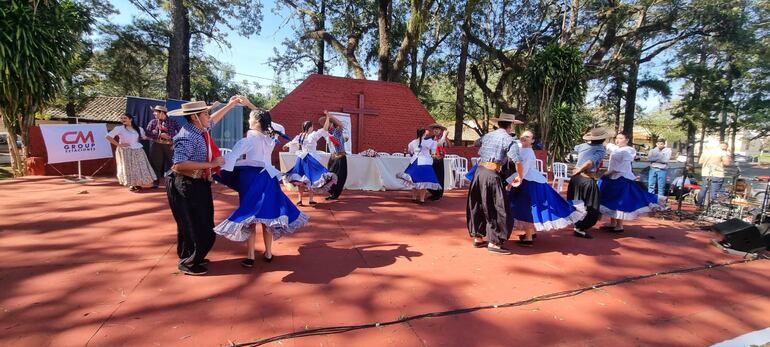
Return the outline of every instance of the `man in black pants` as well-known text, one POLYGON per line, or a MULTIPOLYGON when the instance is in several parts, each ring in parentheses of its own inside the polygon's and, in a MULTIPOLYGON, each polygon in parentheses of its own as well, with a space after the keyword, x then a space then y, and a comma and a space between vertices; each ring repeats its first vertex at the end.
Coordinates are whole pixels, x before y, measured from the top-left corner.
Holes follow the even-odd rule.
POLYGON ((149 159, 157 178, 153 183, 153 188, 158 188, 160 179, 164 176, 164 173, 171 167, 173 153, 172 148, 172 138, 177 135, 181 127, 177 122, 167 116, 167 108, 163 106, 156 106, 152 108, 156 119, 151 120, 146 127, 146 134, 152 141, 149 154, 149 159))
POLYGON ((446 138, 448 133, 447 128, 437 123, 427 126, 432 130, 433 134, 432 138, 437 142, 437 148, 433 160, 433 168, 436 175, 441 186, 441 190, 428 190, 431 196, 428 198, 431 200, 438 200, 443 196, 445 179, 444 159, 446 152, 445 148, 449 146, 448 142, 446 138))
POLYGON ((325 116, 318 120, 323 125, 323 129, 328 131, 330 140, 333 148, 328 166, 329 171, 337 175, 337 181, 329 190, 329 196, 324 199, 329 200, 334 200, 338 199, 344 188, 347 177, 347 163, 344 134, 344 125, 338 119, 331 115, 326 111, 324 111, 325 116))
POLYGON ((213 216, 214 212, 211 188, 212 170, 225 162, 221 156, 215 157, 214 144, 209 134, 208 130, 239 102, 234 96, 227 105, 210 116, 209 111, 210 107, 201 101, 183 104, 181 109, 172 111, 172 115, 184 116, 188 121, 173 140, 174 149, 172 172, 167 178, 166 188, 169 204, 177 224, 178 237, 177 252, 180 259, 178 269, 183 273, 189 275, 204 275, 207 271, 205 257, 214 245, 215 239, 213 216))

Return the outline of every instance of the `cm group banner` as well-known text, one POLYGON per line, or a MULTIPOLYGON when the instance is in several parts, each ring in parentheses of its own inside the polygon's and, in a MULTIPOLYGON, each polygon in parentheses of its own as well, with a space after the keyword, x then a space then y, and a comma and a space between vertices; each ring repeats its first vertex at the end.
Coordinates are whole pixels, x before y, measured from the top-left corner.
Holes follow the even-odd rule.
POLYGON ((106 125, 102 123, 99 124, 40 125, 46 148, 48 157, 48 164, 96 159, 107 158, 112 158, 112 153, 111 144, 106 140, 107 130, 106 125))

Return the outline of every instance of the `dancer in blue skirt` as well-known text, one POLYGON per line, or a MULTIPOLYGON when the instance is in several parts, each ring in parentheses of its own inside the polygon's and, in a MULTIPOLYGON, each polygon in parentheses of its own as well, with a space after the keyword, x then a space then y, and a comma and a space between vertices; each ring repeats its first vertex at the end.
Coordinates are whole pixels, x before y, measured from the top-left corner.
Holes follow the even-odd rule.
POLYGON ((273 260, 272 241, 293 232, 308 223, 309 217, 301 212, 281 190, 279 180, 281 173, 271 165, 271 156, 275 143, 275 135, 271 127, 270 114, 266 111, 256 111, 256 107, 246 97, 239 97, 239 102, 255 110, 251 112, 249 119, 250 129, 246 138, 239 140, 225 157, 225 163, 220 174, 216 180, 239 192, 239 206, 229 217, 214 228, 215 232, 233 241, 247 241, 249 255, 240 264, 249 268, 254 266, 256 225, 261 225, 265 249, 263 258, 267 263, 273 260), (244 154, 246 159, 239 160, 244 154))
POLYGON ((322 129, 314 130, 313 125, 311 121, 305 121, 302 126, 302 133, 296 136, 294 140, 284 147, 288 146, 292 143, 299 144, 300 150, 297 154, 297 159, 294 166, 286 173, 286 179, 297 187, 299 192, 297 205, 303 205, 302 199, 304 191, 308 191, 309 195, 309 205, 315 205, 314 196, 315 193, 326 193, 337 182, 337 178, 336 174, 329 172, 327 168, 320 162, 320 158, 316 148, 318 141, 322 138, 329 137, 329 133, 324 129, 328 129, 329 121, 327 116, 326 123, 322 129))
POLYGON ((426 129, 420 127, 417 131, 417 138, 409 143, 408 148, 409 153, 413 155, 411 162, 404 172, 396 174, 396 177, 402 179, 412 190, 412 200, 424 203, 428 188, 434 190, 442 189, 433 167, 433 154, 436 150, 438 144, 431 138, 425 138, 426 129))
POLYGON ((666 197, 649 193, 635 182, 636 177, 632 170, 632 163, 636 154, 636 150, 628 145, 628 137, 621 132, 616 136, 615 143, 618 147, 611 153, 607 172, 599 182, 600 194, 600 213, 611 218, 610 223, 601 227, 616 233, 623 233, 623 220, 635 220, 640 214, 661 208, 665 205, 666 197))
MULTIPOLYGON (((519 153, 522 163, 521 183, 515 187, 509 182, 509 198, 512 214, 517 223, 521 223, 525 233, 524 237, 519 239, 518 244, 527 247, 532 246, 534 232, 557 230, 579 221, 586 215, 586 209, 581 201, 568 202, 548 184, 545 176, 537 169, 535 152, 532 148, 533 136, 532 131, 525 131, 520 138, 521 148, 519 153)), ((515 173, 507 181, 512 182, 519 173, 515 173)))

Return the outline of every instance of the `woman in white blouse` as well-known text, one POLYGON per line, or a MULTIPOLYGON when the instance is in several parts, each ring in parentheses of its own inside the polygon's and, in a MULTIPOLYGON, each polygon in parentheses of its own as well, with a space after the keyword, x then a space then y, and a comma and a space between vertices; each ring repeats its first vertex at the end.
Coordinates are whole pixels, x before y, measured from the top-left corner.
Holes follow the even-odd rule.
POLYGON ((607 171, 599 182, 600 192, 600 212, 604 215, 610 217, 610 223, 601 227, 613 232, 620 233, 624 231, 623 220, 634 220, 641 214, 665 206, 666 197, 656 195, 648 192, 636 183, 636 176, 632 170, 632 164, 636 155, 636 150, 628 145, 628 136, 620 132, 615 139, 616 148, 611 152, 607 171))
POLYGON ((135 124, 134 120, 132 115, 127 113, 119 118, 122 125, 114 127, 107 135, 106 139, 111 143, 117 147, 115 152, 117 168, 117 176, 118 180, 121 185, 128 186, 131 191, 136 191, 140 190, 142 186, 152 185, 157 178, 147 158, 139 139, 147 139, 143 129, 135 124))
MULTIPOLYGON (((251 111, 249 119, 250 129, 245 137, 237 142, 229 153, 224 156, 225 163, 221 168, 221 173, 214 179, 239 192, 239 206, 229 217, 214 228, 216 233, 236 242, 247 241, 248 251, 247 258, 242 261, 241 265, 248 268, 253 267, 255 256, 255 241, 257 224, 261 227, 265 250, 263 258, 267 263, 273 260, 272 241, 293 232, 308 223, 309 217, 300 211, 281 190, 279 180, 281 172, 272 166, 271 155, 274 148, 276 135, 271 126, 269 111, 251 111), (244 155, 246 159, 239 159, 244 155)), ((246 97, 240 97, 239 102, 251 108, 256 109, 246 97)))
POLYGON ((296 186, 299 192, 297 205, 303 205, 303 193, 308 190, 309 196, 309 205, 315 205, 314 196, 315 193, 326 193, 337 180, 336 174, 329 172, 327 168, 321 164, 319 155, 317 149, 317 142, 322 138, 328 137, 329 133, 323 128, 314 131, 313 125, 311 121, 305 121, 302 126, 302 132, 294 138, 291 142, 283 146, 287 148, 293 144, 299 144, 300 149, 297 153, 297 159, 294 166, 286 173, 286 180, 296 186))
POLYGON ((522 179, 520 185, 513 187, 512 183, 519 173, 512 174, 508 179, 509 201, 514 218, 526 232, 517 243, 522 246, 532 246, 534 232, 557 230, 579 221, 586 215, 586 209, 581 201, 568 202, 548 184, 546 177, 537 168, 537 159, 532 148, 533 136, 532 131, 525 131, 520 138, 521 149, 519 150, 523 171, 521 175, 522 179))
POLYGON ((402 179, 408 187, 412 188, 412 200, 424 203, 428 189, 437 190, 442 188, 439 182, 433 167, 433 156, 437 147, 437 143, 431 138, 425 138, 426 129, 418 128, 416 139, 411 141, 408 146, 408 152, 413 155, 411 162, 404 172, 396 174, 396 177, 402 179))

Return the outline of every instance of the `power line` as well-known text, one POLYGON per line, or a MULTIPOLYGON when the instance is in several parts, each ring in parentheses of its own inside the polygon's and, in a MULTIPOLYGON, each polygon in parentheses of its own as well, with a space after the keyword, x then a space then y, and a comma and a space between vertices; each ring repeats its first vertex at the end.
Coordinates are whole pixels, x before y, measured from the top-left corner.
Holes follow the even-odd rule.
POLYGON ((276 80, 269 78, 253 75, 242 73, 237 72, 233 72, 234 74, 239 75, 251 77, 266 80, 276 82, 276 80))
POLYGON ((403 316, 398 319, 384 322, 369 323, 357 325, 337 326, 317 328, 304 330, 238 344, 230 342, 231 347, 254 347, 277 341, 302 337, 324 335, 340 333, 363 329, 375 328, 402 323, 419 319, 434 318, 469 313, 486 310, 522 306, 542 301, 552 300, 575 296, 590 291, 605 287, 628 283, 659 276, 675 274, 687 273, 747 263, 758 260, 768 260, 765 255, 755 258, 747 258, 721 263, 706 262, 706 265, 682 268, 636 276, 631 276, 609 281, 604 281, 580 288, 558 292, 546 294, 519 301, 499 304, 470 307, 437 312, 432 312, 408 316, 403 316))

